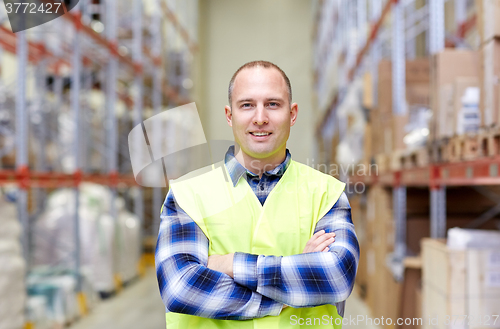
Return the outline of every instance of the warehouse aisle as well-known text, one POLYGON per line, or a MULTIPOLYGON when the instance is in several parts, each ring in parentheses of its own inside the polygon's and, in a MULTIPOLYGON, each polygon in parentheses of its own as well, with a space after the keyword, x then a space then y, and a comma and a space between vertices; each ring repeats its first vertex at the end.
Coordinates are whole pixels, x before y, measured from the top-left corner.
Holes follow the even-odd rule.
POLYGON ((373 317, 368 306, 359 296, 356 285, 352 293, 346 302, 346 307, 344 317, 346 320, 345 324, 342 327, 342 329, 356 329, 360 328, 367 329, 381 329, 381 327, 366 322, 366 319, 369 318, 373 319, 373 317), (362 321, 353 324, 353 322, 349 323, 349 319, 358 319, 362 321), (363 320, 358 316, 363 316, 363 320))
POLYGON ((157 283, 154 270, 149 269, 144 277, 122 291, 118 296, 102 302, 86 317, 69 327, 71 329, 100 329, 104 328, 117 329, 165 329, 165 310, 159 294, 157 283))

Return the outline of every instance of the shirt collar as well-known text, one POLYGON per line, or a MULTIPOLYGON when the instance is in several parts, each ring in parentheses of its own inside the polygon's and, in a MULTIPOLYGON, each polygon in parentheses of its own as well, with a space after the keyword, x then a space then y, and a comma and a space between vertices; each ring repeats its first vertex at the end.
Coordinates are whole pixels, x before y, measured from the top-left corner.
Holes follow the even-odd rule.
MULTIPOLYGON (((231 178, 234 187, 238 183, 239 179, 243 176, 243 174, 247 173, 253 176, 258 176, 245 168, 245 167, 238 162, 234 155, 234 145, 231 145, 225 155, 225 164, 231 178)), ((286 149, 286 157, 284 161, 279 165, 273 169, 264 173, 264 174, 269 176, 272 175, 278 176, 282 176, 288 167, 290 163, 291 159, 291 155, 288 149, 286 149)))

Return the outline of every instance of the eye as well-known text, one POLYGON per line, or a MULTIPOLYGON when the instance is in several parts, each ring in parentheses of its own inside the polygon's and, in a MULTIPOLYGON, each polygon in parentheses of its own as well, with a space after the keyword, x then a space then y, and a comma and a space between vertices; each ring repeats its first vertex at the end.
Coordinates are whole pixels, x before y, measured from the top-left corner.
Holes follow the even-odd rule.
POLYGON ((243 108, 249 108, 253 105, 250 103, 244 103, 240 106, 243 108))
POLYGON ((281 105, 279 103, 275 102, 271 102, 267 105, 269 105, 269 107, 278 107, 281 105))

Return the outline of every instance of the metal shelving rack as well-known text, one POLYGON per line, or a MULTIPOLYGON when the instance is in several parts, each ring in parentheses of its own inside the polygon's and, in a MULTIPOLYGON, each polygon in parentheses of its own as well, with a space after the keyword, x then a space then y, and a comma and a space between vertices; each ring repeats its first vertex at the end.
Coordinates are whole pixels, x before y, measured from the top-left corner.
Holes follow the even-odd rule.
MULTIPOLYGON (((476 15, 467 17, 467 0, 454 0, 455 14, 455 31, 446 35, 444 14, 445 0, 426 0, 424 6, 415 10, 415 0, 358 0, 354 1, 326 0, 318 2, 318 21, 315 37, 315 53, 314 66, 318 99, 327 100, 318 104, 325 110, 317 125, 316 135, 320 145, 325 145, 324 163, 328 161, 328 143, 332 136, 336 110, 342 102, 350 83, 365 72, 372 72, 373 100, 377 100, 378 63, 386 54, 390 54, 392 65, 393 114, 405 114, 405 59, 414 59, 416 55, 415 38, 424 32, 427 40, 426 49, 426 56, 440 52, 447 45, 462 45, 466 34, 475 25, 476 15), (364 15, 367 7, 370 15, 364 15), (349 10, 357 7, 357 11, 349 10), (336 70, 331 68, 339 66, 336 70)), ((345 177, 351 185, 361 181, 367 185, 378 184, 392 188, 393 198, 393 212, 395 224, 395 250, 392 263, 396 265, 391 268, 395 277, 401 279, 403 274, 401 265, 406 253, 406 208, 407 187, 428 187, 430 191, 430 213, 431 237, 446 237, 446 186, 500 185, 498 170, 499 157, 462 162, 431 164, 425 167, 385 173, 378 175, 345 177)), ((338 122, 340 139, 343 133, 340 127, 346 126, 338 122)))
MULTIPOLYGON (((73 10, 53 21, 26 31, 15 33, 11 32, 1 3, 0 18, 0 54, 4 51, 15 54, 17 62, 17 79, 11 87, 15 93, 15 126, 8 130, 15 133, 16 168, 0 169, 0 185, 14 184, 18 187, 17 200, 19 218, 23 228, 22 246, 28 268, 30 263, 30 224, 43 203, 47 189, 69 187, 74 189, 76 198, 75 223, 75 244, 76 274, 80 269, 80 251, 78 205, 78 187, 81 182, 92 182, 108 186, 112 190, 111 213, 116 218, 115 201, 118 187, 136 188, 134 211, 143 223, 145 208, 142 189, 135 181, 130 166, 118 167, 118 156, 128 158, 127 138, 120 138, 119 133, 128 135, 128 131, 119 131, 116 110, 120 105, 128 110, 119 121, 131 127, 142 123, 146 116, 143 110, 146 106, 152 108, 151 113, 156 114, 167 108, 189 103, 189 91, 182 87, 182 81, 168 81, 163 71, 169 63, 169 55, 173 50, 192 57, 197 49, 197 0, 151 0, 107 1, 81 0, 73 10), (58 157, 52 164, 47 161, 44 140, 57 140, 48 127, 54 126, 49 120, 66 110, 70 116, 74 128, 72 132, 72 146, 67 154, 58 153, 58 157), (88 96, 95 88, 102 89, 105 99, 105 116, 90 107, 88 96), (29 136, 30 130, 37 134, 40 149, 35 158, 35 164, 29 161, 29 136), (28 99, 26 91, 28 77, 34 70, 38 76, 35 99, 28 99), (100 168, 91 167, 87 151, 92 148, 99 150, 102 159, 100 168), (31 215, 28 210, 28 189, 41 192, 35 194, 37 207, 31 215), (73 158, 74 164, 70 172, 61 170, 62 164, 61 157, 69 155, 73 158), (88 119, 98 115, 104 124, 98 130, 88 119), (64 83, 71 82, 69 97, 64 94, 64 83), (48 75, 53 79, 51 92, 44 80, 48 75), (39 115, 40 119, 33 130, 33 114, 39 115), (91 139, 95 135, 100 136, 100 144, 93 143, 91 139), (152 86, 145 86, 145 78, 151 78, 152 86), (47 100, 48 94, 53 95, 53 103, 47 100), (126 28, 131 21, 133 25, 130 32, 126 28), (132 35, 128 39, 119 34, 132 35), (144 12, 149 5, 149 14, 144 12)), ((161 188, 154 188, 153 206, 159 212, 163 196, 161 188)), ((152 236, 156 234, 159 223, 155 218, 155 225, 150 228, 152 236)), ((77 291, 82 291, 80 278, 77 291)), ((1 92, 9 91, 5 87, 1 92)))

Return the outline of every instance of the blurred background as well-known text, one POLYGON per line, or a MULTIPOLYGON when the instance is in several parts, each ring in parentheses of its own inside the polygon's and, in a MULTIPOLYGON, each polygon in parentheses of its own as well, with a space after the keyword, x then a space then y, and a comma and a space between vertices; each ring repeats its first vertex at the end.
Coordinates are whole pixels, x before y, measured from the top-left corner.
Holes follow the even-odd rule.
MULTIPOLYGON (((232 140, 232 133, 224 119, 228 83, 235 70, 248 61, 264 59, 275 63, 286 72, 292 83, 293 101, 299 103, 299 117, 287 145, 295 159, 349 183, 346 188, 361 249, 361 256, 354 291, 347 301, 346 316, 372 318, 343 328, 500 328, 500 81, 500 0, 127 0, 64 0, 64 6, 73 10, 40 26, 13 34, 4 3, 0 0, 0 247, 0 329, 35 328, 165 328, 165 318, 154 270, 154 257, 160 209, 169 187, 142 187, 137 184, 129 153, 129 132, 147 118, 195 101, 206 140, 232 140)), ((183 113, 163 119, 161 132, 151 139, 186 145, 192 142, 182 134, 199 120, 183 113)))

